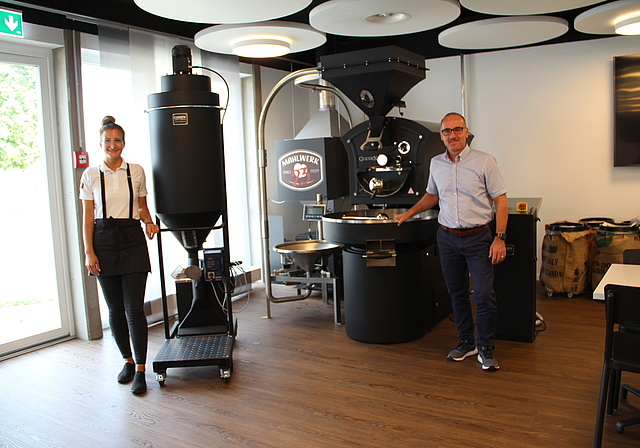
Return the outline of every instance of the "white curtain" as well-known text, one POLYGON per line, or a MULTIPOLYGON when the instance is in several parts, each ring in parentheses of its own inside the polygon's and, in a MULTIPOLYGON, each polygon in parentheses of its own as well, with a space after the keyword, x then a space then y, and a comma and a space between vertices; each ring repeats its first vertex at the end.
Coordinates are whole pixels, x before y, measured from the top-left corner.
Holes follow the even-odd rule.
MULTIPOLYGON (((229 97, 224 83, 219 77, 207 70, 194 69, 194 73, 210 76, 212 80, 212 91, 219 95, 222 107, 229 100, 223 123, 224 134, 230 240, 230 256, 232 261, 242 261, 245 266, 251 265, 246 179, 239 65, 237 58, 218 55, 198 50, 190 40, 174 38, 137 30, 99 26, 99 35, 82 34, 82 83, 86 149, 89 153, 91 166, 100 163, 103 157, 99 145, 99 130, 102 117, 111 114, 126 131, 125 160, 143 165, 147 175, 148 200, 151 212, 155 211, 149 142, 149 130, 148 117, 146 113, 148 94, 160 92, 161 76, 172 73, 172 48, 176 45, 188 45, 193 49, 193 66, 204 66, 221 74, 229 85, 229 97)), ((163 258, 167 277, 178 266, 186 267, 187 253, 170 233, 163 233, 163 258)), ((147 284, 147 301, 161 296, 158 268, 157 244, 154 239, 149 245, 153 272, 147 284)), ((218 236, 219 232, 212 232, 205 247, 222 247, 222 238, 218 236)), ((168 284, 168 293, 172 293, 172 286, 168 284)))

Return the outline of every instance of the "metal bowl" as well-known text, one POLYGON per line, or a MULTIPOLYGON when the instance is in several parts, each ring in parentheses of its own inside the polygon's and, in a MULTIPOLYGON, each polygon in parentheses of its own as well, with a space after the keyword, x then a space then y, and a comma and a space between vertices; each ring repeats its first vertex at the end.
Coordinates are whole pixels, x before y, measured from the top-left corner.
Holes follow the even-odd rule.
POLYGON ((291 258, 293 262, 308 273, 314 272, 316 262, 323 256, 330 254, 340 249, 341 245, 319 240, 303 240, 301 241, 287 242, 279 244, 273 247, 275 251, 291 258))

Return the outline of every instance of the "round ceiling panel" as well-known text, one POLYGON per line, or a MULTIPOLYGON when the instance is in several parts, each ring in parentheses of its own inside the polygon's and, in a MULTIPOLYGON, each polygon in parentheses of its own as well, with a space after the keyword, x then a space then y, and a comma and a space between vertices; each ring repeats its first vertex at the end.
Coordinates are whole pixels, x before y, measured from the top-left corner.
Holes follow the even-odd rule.
POLYGON ((636 17, 640 16, 640 1, 636 0, 622 0, 601 5, 584 12, 575 18, 574 25, 575 29, 583 33, 596 34, 616 34, 615 28, 617 23, 636 17))
POLYGON ((326 33, 345 36, 373 37, 380 36, 390 36, 414 33, 436 28, 451 22, 460 15, 460 7, 458 1, 454 0, 330 0, 315 7, 309 14, 309 22, 313 27, 326 33))
POLYGON ((524 15, 545 14, 579 8, 589 6, 600 2, 603 0, 498 0, 460 0, 461 5, 473 11, 487 14, 500 15, 524 15))
POLYGON ((250 23, 235 25, 218 25, 207 28, 196 33, 194 40, 197 47, 207 51, 225 54, 239 54, 236 50, 244 44, 251 44, 273 42, 279 42, 289 49, 291 53, 309 50, 324 44, 326 40, 325 34, 314 29, 308 25, 294 22, 276 21, 269 22, 250 23))
POLYGON ((569 29, 567 21, 561 18, 545 16, 520 16, 516 17, 502 17, 471 22, 455 26, 440 33, 438 38, 441 45, 451 48, 472 50, 493 49, 515 47, 533 44, 549 40, 565 34, 569 29))
POLYGON ((256 22, 281 18, 296 13, 309 6, 312 0, 184 0, 176 2, 175 0, 134 0, 137 6, 150 13, 166 18, 188 22, 205 23, 239 23, 256 22))

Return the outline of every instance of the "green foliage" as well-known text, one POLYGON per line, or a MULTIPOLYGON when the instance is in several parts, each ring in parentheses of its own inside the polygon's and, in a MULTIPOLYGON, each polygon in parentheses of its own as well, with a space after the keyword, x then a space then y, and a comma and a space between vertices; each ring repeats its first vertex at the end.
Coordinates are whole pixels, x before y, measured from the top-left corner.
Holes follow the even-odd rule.
POLYGON ((39 115, 37 80, 38 73, 36 67, 23 65, 0 64, 0 169, 7 170, 12 168, 25 169, 40 158, 40 153, 38 129, 39 115))
POLYGON ((19 306, 33 305, 37 305, 54 302, 54 299, 41 299, 33 298, 35 299, 21 300, 16 300, 4 302, 0 302, 0 308, 6 307, 19 306))

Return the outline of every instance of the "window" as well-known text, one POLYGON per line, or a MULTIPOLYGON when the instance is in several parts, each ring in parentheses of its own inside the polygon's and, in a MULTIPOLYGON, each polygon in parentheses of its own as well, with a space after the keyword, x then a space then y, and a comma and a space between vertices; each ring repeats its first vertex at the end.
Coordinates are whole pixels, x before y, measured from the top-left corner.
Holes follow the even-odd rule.
MULTIPOLYGON (((205 66, 223 75, 230 88, 228 109, 224 113, 224 132, 230 242, 231 260, 242 260, 245 264, 251 262, 248 233, 248 205, 246 197, 246 169, 241 106, 241 84, 237 58, 222 56, 200 51, 191 42, 135 30, 126 30, 100 26, 98 36, 82 35, 82 83, 86 149, 89 153, 90 166, 99 164, 103 157, 99 144, 99 130, 102 117, 111 114, 126 131, 125 160, 140 164, 145 168, 150 210, 154 213, 152 164, 149 145, 149 126, 146 112, 148 94, 161 92, 161 76, 172 73, 172 48, 177 44, 188 45, 193 49, 193 66, 205 66)), ((163 257, 168 276, 179 264, 186 268, 187 254, 177 240, 168 234, 163 234, 163 257)), ((162 296, 159 282, 157 246, 154 240, 149 246, 153 271, 147 283, 147 300, 162 296)), ((219 94, 222 107, 227 102, 227 93, 225 85, 220 78, 206 70, 193 69, 194 74, 202 74, 212 77, 212 91, 219 94)), ((216 241, 210 241, 212 247, 216 246, 216 241)))

